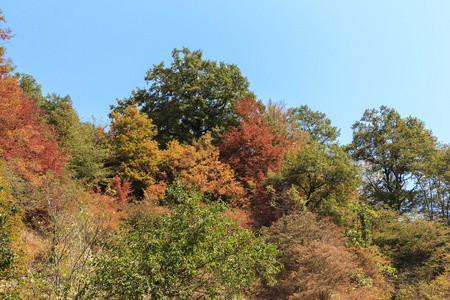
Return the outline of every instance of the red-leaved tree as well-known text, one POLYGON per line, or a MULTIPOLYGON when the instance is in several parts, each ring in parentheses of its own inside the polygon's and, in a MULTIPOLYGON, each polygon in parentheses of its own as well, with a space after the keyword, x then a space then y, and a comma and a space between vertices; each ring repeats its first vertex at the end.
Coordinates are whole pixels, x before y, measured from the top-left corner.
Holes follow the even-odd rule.
POLYGON ((239 99, 236 103, 236 113, 241 117, 240 126, 228 128, 227 132, 220 135, 220 140, 218 144, 222 161, 230 165, 234 171, 238 180, 242 182, 247 192, 246 199, 251 200, 243 205, 250 206, 252 217, 254 222, 253 226, 258 227, 269 224, 277 219, 282 214, 267 201, 271 197, 266 197, 265 193, 264 181, 269 171, 279 169, 284 152, 285 153, 294 145, 280 131, 269 125, 266 117, 263 113, 263 105, 253 99, 239 99))
POLYGON ((257 186, 261 184, 270 169, 276 169, 280 167, 281 156, 292 145, 281 134, 268 124, 267 120, 262 113, 262 104, 252 99, 239 99, 236 103, 236 113, 242 118, 239 127, 229 127, 226 133, 220 135, 220 141, 218 145, 222 161, 228 163, 235 172, 237 178, 248 188, 257 186))
POLYGON ((40 177, 49 171, 53 171, 56 175, 59 173, 69 158, 61 150, 54 134, 50 127, 43 122, 43 113, 36 104, 30 101, 27 96, 21 89, 15 79, 10 77, 0 78, 0 157, 7 160, 14 168, 18 172, 33 183, 37 183, 40 177))

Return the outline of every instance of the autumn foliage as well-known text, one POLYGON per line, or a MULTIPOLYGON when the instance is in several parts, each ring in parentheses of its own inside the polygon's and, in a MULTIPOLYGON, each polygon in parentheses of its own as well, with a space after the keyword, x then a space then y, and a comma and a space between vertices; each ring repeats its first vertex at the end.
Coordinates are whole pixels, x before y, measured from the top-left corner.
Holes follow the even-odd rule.
POLYGON ((162 152, 161 157, 162 163, 160 169, 160 175, 166 182, 173 183, 177 178, 181 178, 184 183, 190 188, 197 188, 213 200, 220 198, 224 200, 239 199, 243 197, 245 192, 241 184, 235 178, 233 170, 226 164, 219 160, 219 150, 213 145, 211 136, 207 134, 194 143, 194 145, 182 145, 176 140, 168 143, 167 149, 162 152))
POLYGON ((236 103, 236 113, 242 118, 239 127, 230 127, 225 134, 220 135, 220 141, 218 145, 222 161, 230 165, 235 172, 238 179, 248 188, 261 184, 270 169, 276 169, 280 167, 281 157, 290 147, 290 143, 277 131, 273 127, 269 126, 267 119, 262 115, 262 104, 252 99, 239 99, 236 103))
MULTIPOLYGON (((11 68, 11 67, 7 62, 7 61, 4 57, 5 52, 5 48, 4 47, 0 45, 0 78, 3 78, 5 74, 9 72, 11 68)), ((9 27, 1 28, 0 26, 0 39, 4 41, 7 40, 11 39, 14 35, 13 35, 11 30, 9 27)), ((4 16, 3 17, 2 12, 0 9, 0 25, 2 22, 6 23, 4 16)))
MULTIPOLYGON (((304 300, 327 299, 378 299, 390 299, 389 288, 386 292, 373 285, 373 279, 359 267, 358 257, 354 254, 347 251, 339 228, 325 219, 321 219, 308 211, 283 217, 270 227, 263 230, 263 234, 268 237, 270 242, 277 243, 284 252, 280 259, 284 267, 278 275, 276 285, 272 287, 263 284, 256 290, 256 299, 300 299, 304 300)), ((384 287, 390 287, 385 282, 384 287)))
POLYGON ((156 126, 149 120, 145 114, 140 113, 138 109, 132 106, 128 106, 122 113, 111 112, 112 119, 110 129, 110 146, 114 157, 113 168, 117 174, 122 178, 128 178, 132 183, 134 191, 140 194, 145 189, 155 183, 155 175, 159 159, 159 151, 157 142, 153 140, 156 134, 156 126))
POLYGON ((94 218, 100 222, 102 229, 109 231, 118 229, 123 220, 127 217, 127 213, 125 210, 125 206, 129 200, 130 189, 130 185, 128 181, 121 182, 120 178, 117 175, 111 182, 113 187, 104 193, 98 185, 93 189, 90 190, 90 197, 85 198, 91 211, 92 211, 94 218))
POLYGON ((17 171, 21 173, 24 177, 36 183, 39 177, 43 175, 48 171, 59 173, 67 161, 69 157, 62 153, 56 140, 54 133, 49 126, 42 122, 43 112, 39 109, 35 103, 31 102, 18 86, 16 79, 7 77, 0 80, 0 111, 2 112, 0 116, 0 157, 8 160, 8 163, 13 165, 17 171))

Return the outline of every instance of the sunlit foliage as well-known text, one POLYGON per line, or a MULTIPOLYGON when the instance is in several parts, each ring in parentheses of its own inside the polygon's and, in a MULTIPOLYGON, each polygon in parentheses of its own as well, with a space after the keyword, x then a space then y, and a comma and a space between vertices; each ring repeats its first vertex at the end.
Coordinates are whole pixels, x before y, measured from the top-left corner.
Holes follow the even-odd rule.
POLYGON ((197 188, 213 200, 220 198, 223 200, 234 200, 242 198, 245 193, 243 187, 235 178, 234 173, 230 166, 224 163, 219 160, 219 150, 213 145, 211 136, 208 134, 201 138, 192 145, 182 145, 177 141, 173 141, 168 144, 166 150, 162 151, 161 156, 160 176, 167 182, 172 183, 179 177, 192 188, 197 188))
POLYGON ((159 218, 147 217, 133 227, 125 227, 107 245, 106 251, 94 260, 95 276, 87 283, 85 291, 82 295, 83 299, 97 299, 98 297, 110 299, 143 299, 146 295, 154 299, 207 299, 228 298, 241 295, 243 291, 252 287, 260 278, 265 278, 269 283, 274 284, 274 274, 279 270, 280 264, 274 259, 278 252, 274 245, 267 245, 263 237, 255 237, 254 233, 243 228, 223 214, 224 206, 220 204, 200 205, 199 199, 189 199, 170 214, 159 218))
POLYGON ((137 105, 143 113, 147 114, 157 128, 157 134, 155 138, 163 147, 170 141, 175 139, 182 143, 191 144, 206 133, 222 132, 228 126, 237 124, 237 117, 234 110, 236 97, 254 97, 253 93, 249 91, 249 83, 236 65, 204 59, 202 51, 190 51, 187 47, 180 50, 174 49, 172 53, 173 61, 169 67, 165 67, 164 62, 156 65, 147 72, 146 80, 150 85, 150 89, 139 89, 133 92, 129 99, 119 100, 117 107, 111 106, 116 111, 122 111, 129 105, 137 105))
POLYGON ((138 109, 129 105, 122 113, 111 112, 110 138, 110 142, 113 158, 113 168, 118 175, 122 178, 128 179, 131 181, 134 191, 139 194, 142 194, 144 190, 155 182, 155 175, 160 158, 160 152, 158 148, 158 143, 153 139, 157 133, 156 128, 145 114, 140 113, 138 109))

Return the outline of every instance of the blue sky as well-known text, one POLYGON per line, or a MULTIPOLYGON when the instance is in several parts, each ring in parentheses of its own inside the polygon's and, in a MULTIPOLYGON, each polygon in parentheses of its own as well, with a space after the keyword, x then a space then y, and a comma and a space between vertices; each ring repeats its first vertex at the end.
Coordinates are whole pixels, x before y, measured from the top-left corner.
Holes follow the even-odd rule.
POLYGON ((350 143, 352 135, 351 125, 360 118, 365 110, 386 105, 395 109, 404 117, 411 115, 424 121, 441 142, 450 144, 450 1, 379 0, 375 1, 310 0, 272 1, 259 0, 197 1, 184 0, 176 1, 125 1, 3 0, 0 7, 10 27, 16 35, 7 46, 7 54, 17 66, 17 71, 31 74, 41 84, 44 93, 70 94, 77 112, 84 118, 92 117, 108 122, 109 105, 116 103, 116 99, 128 98, 134 88, 145 86, 144 75, 153 65, 165 61, 166 65, 170 65, 172 49, 186 46, 192 50, 203 49, 204 58, 236 64, 249 81, 251 90, 266 104, 269 99, 285 102, 288 108, 306 104, 312 109, 324 112, 341 131, 341 143, 350 143))

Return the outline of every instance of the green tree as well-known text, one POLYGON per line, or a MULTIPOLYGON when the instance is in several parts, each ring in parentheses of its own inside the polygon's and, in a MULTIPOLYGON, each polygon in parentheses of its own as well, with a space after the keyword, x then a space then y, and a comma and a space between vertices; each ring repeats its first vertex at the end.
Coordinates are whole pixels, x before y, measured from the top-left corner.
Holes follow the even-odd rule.
POLYGON ((301 204, 307 208, 322 215, 332 216, 338 223, 349 217, 349 211, 353 210, 352 205, 354 204, 355 196, 354 194, 359 183, 358 169, 349 156, 339 145, 335 144, 326 145, 321 143, 311 141, 309 144, 305 143, 297 149, 286 155, 282 163, 281 169, 270 174, 266 183, 274 186, 278 190, 283 189, 287 190, 294 186, 299 192, 301 204))
POLYGON ((365 192, 369 200, 373 203, 384 203, 398 210, 407 210, 413 208, 417 203, 417 189, 415 171, 419 169, 429 160, 436 150, 436 139, 429 130, 425 129, 425 123, 414 117, 401 118, 400 114, 393 109, 381 106, 380 110, 366 110, 361 119, 353 125, 353 141, 348 147, 350 153, 354 159, 365 165, 365 192))
POLYGON ((279 271, 280 265, 275 259, 277 252, 275 245, 267 244, 264 237, 255 237, 254 233, 239 226, 237 220, 231 220, 223 212, 225 206, 221 204, 202 205, 198 199, 189 199, 169 215, 158 218, 147 217, 133 227, 125 227, 107 245, 107 251, 94 259, 95 274, 86 287, 85 293, 79 295, 84 300, 98 297, 110 299, 147 299, 148 295, 152 299, 230 299, 241 294, 243 290, 251 288, 260 278, 265 278, 269 283, 274 284, 274 275, 279 271))
POLYGON ((450 149, 448 145, 438 145, 437 150, 421 168, 415 172, 416 177, 418 178, 417 183, 418 188, 417 192, 420 203, 419 211, 424 215, 426 219, 433 221, 440 221, 444 222, 448 225, 450 225, 450 149))
POLYGON ((18 79, 18 83, 19 85, 32 101, 40 105, 42 105, 43 102, 45 98, 43 97, 41 89, 41 85, 37 83, 37 82, 34 77, 28 74, 22 73, 16 73, 15 72, 14 77, 18 79))
POLYGON ((0 285, 4 279, 10 279, 15 277, 22 271, 19 263, 23 258, 23 250, 17 247, 20 243, 20 235, 23 225, 21 219, 22 215, 22 211, 12 197, 8 185, 2 175, 0 178, 0 285))
POLYGON ((288 110, 289 119, 291 123, 293 123, 304 132, 308 133, 311 139, 317 142, 324 143, 331 143, 335 142, 340 135, 340 130, 336 127, 331 125, 331 120, 327 118, 325 114, 318 111, 312 111, 307 105, 303 105, 297 108, 292 108, 288 110))
POLYGON ((372 219, 372 234, 373 244, 379 247, 381 252, 391 261, 393 267, 397 268, 397 279, 394 281, 397 287, 416 283, 419 281, 428 282, 444 272, 450 263, 448 254, 450 249, 450 244, 448 240, 449 233, 449 229, 441 223, 425 220, 418 215, 401 213, 395 210, 387 208, 380 208, 376 211, 378 218, 372 219))
POLYGON ((158 148, 158 143, 153 139, 157 133, 156 126, 149 120, 145 114, 140 113, 138 109, 132 106, 128 106, 122 113, 114 112, 111 113, 111 122, 109 134, 110 136, 110 145, 113 157, 113 168, 118 175, 122 178, 129 178, 135 191, 140 195, 143 191, 155 182, 155 177, 160 159, 160 152, 158 148))
POLYGON ((254 97, 253 93, 249 91, 249 84, 246 78, 242 76, 239 68, 235 65, 203 59, 201 50, 191 52, 187 47, 182 50, 174 49, 172 53, 173 61, 170 67, 166 68, 163 62, 149 70, 145 79, 151 85, 149 89, 139 89, 133 92, 130 98, 118 101, 118 105, 110 107, 116 111, 122 111, 130 104, 139 106, 142 112, 147 114, 157 128, 158 133, 155 139, 163 146, 168 142, 174 139, 191 144, 205 134, 223 131, 229 125, 237 125, 237 117, 234 111, 235 100, 239 97, 254 97))
POLYGON ((68 168, 76 178, 83 179, 90 185, 93 186, 97 180, 105 185, 111 172, 105 165, 108 159, 109 153, 106 141, 106 134, 102 128, 89 122, 82 122, 74 108, 69 95, 62 97, 55 94, 46 96, 41 105, 48 115, 46 122, 54 126, 58 134, 61 144, 71 157, 68 168))
POLYGON ((331 125, 331 120, 327 118, 325 114, 317 111, 315 112, 310 109, 306 104, 299 107, 286 109, 284 103, 282 102, 275 103, 269 100, 269 104, 264 107, 264 113, 267 117, 270 126, 290 140, 297 143, 309 136, 310 139, 316 142, 325 143, 334 143, 340 135, 340 130, 331 125))

